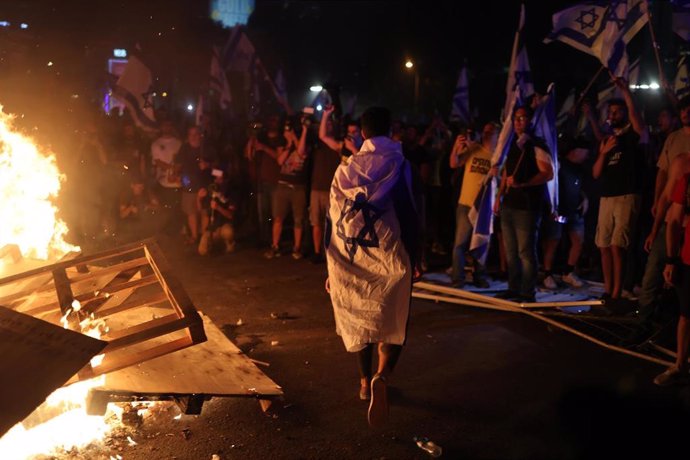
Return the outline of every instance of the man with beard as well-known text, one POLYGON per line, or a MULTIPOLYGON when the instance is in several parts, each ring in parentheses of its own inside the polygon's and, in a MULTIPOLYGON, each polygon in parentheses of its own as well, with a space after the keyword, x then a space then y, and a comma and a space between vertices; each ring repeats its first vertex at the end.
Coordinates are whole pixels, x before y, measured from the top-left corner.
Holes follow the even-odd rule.
POLYGON ((604 281, 604 300, 618 301, 621 297, 624 276, 626 251, 632 242, 640 206, 640 195, 644 170, 644 153, 640 145, 648 142, 648 135, 644 122, 636 110, 627 82, 621 78, 617 78, 613 81, 623 94, 623 99, 615 98, 608 101, 608 119, 612 132, 600 142, 598 156, 593 167, 593 177, 601 181, 601 195, 595 243, 600 248, 604 281))

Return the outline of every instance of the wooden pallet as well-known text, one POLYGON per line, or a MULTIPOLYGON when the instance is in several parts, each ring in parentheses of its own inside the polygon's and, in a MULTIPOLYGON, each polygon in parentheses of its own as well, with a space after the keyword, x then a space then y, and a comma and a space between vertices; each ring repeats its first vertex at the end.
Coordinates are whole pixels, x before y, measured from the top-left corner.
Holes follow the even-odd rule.
POLYGON ((200 414, 203 402, 213 397, 249 397, 258 399, 265 410, 272 399, 283 396, 282 389, 268 377, 233 343, 222 332, 208 317, 202 315, 208 342, 163 356, 105 375, 105 384, 90 391, 87 407, 88 413, 94 415, 105 414, 107 403, 114 402, 171 400, 176 402, 185 414, 200 414))
POLYGON ((87 256, 65 260, 0 279, 0 305, 58 326, 67 320, 69 329, 84 333, 84 325, 100 322, 105 328, 100 338, 108 343, 98 364, 95 360, 83 367, 70 383, 117 370, 206 341, 202 320, 188 296, 172 272, 154 240, 147 240, 87 256), (81 308, 75 312, 75 300, 81 308))

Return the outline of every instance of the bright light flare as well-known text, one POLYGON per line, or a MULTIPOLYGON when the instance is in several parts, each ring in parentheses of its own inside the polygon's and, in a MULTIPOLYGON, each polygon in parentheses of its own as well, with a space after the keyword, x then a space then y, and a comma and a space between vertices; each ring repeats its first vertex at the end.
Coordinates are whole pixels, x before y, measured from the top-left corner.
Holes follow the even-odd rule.
POLYGON ((410 60, 409 59, 405 62, 404 66, 408 69, 412 69, 414 67, 414 63, 410 60))
POLYGON ((322 85, 314 85, 309 88, 311 92, 321 92, 323 89, 322 85))
POLYGON ((38 259, 59 258, 71 251, 80 249, 65 242, 64 237, 68 230, 66 224, 57 217, 57 209, 54 203, 58 196, 64 176, 58 170, 54 154, 42 151, 31 139, 13 129, 12 123, 13 117, 3 112, 0 105, 0 223, 0 247, 10 244, 17 244, 23 256, 38 259))

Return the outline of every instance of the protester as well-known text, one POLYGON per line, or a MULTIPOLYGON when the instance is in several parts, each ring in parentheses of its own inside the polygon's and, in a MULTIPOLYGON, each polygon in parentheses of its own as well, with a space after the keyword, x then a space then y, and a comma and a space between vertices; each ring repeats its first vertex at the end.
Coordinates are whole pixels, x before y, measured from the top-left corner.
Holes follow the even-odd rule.
POLYGON ((500 208, 502 234, 505 247, 508 270, 508 290, 499 294, 500 297, 518 300, 524 302, 534 302, 537 277, 537 232, 547 201, 546 183, 552 179, 554 174, 552 160, 548 148, 542 140, 528 132, 532 115, 530 107, 518 106, 514 111, 512 118, 514 134, 503 168, 499 190, 499 196, 494 205, 496 213, 500 208))
POLYGON ((198 247, 198 253, 203 256, 209 254, 216 243, 222 243, 225 254, 234 252, 236 243, 234 238, 235 233, 233 224, 235 207, 230 197, 230 185, 222 170, 212 169, 213 182, 206 187, 200 188, 197 194, 198 207, 202 210, 202 218, 201 237, 198 247))
MULTIPOLYGON (((482 130, 481 143, 475 143, 465 134, 458 135, 450 155, 450 165, 451 169, 464 168, 461 190, 456 209, 456 226, 452 260, 451 280, 453 285, 460 288, 464 287, 465 281, 465 254, 468 250, 473 227, 469 217, 470 212, 491 168, 491 161, 496 140, 496 126, 492 123, 487 123, 482 130)), ((490 285, 485 278, 485 267, 480 259, 481 255, 477 251, 472 252, 473 267, 473 284, 478 287, 486 288, 490 285)))
POLYGON ((277 162, 278 154, 278 148, 285 146, 286 141, 281 129, 279 116, 272 115, 268 117, 266 129, 257 131, 253 129, 245 148, 245 156, 251 163, 250 167, 254 173, 256 196, 259 245, 271 244, 272 240, 271 232, 272 228, 271 219, 273 194, 277 184, 280 171, 280 167, 277 162))
POLYGON ((388 417, 387 384, 405 343, 413 273, 418 257, 419 225, 413 197, 411 166, 404 158, 399 143, 390 139, 391 114, 386 108, 370 107, 361 117, 362 133, 365 139, 362 148, 337 169, 331 188, 326 245, 329 278, 327 284, 333 304, 337 332, 342 338, 347 351, 357 353, 360 376, 360 399, 366 399, 372 395, 367 418, 371 426, 380 426, 388 417), (374 346, 378 351, 378 369, 372 379, 372 357, 374 346))
POLYGON ((180 217, 180 202, 181 178, 177 156, 182 144, 174 125, 170 120, 163 120, 160 125, 160 135, 151 143, 151 158, 155 182, 154 193, 159 199, 168 214, 166 228, 167 232, 175 233, 181 230, 182 224, 180 217))
MULTIPOLYGON (((341 156, 345 143, 335 139, 334 124, 332 116, 335 106, 326 106, 323 112, 319 127, 318 140, 314 150, 313 157, 309 211, 310 223, 312 227, 312 235, 314 251, 312 262, 317 264, 324 262, 323 250, 324 225, 328 211, 330 186, 336 169, 341 161, 341 156)), ((360 137, 359 128, 355 125, 348 125, 348 129, 353 131, 351 135, 360 137)), ((355 144, 350 141, 349 145, 354 149, 349 154, 354 154, 359 150, 355 144)))
POLYGON ((634 102, 626 81, 616 77, 615 82, 625 99, 611 99, 608 103, 608 119, 612 132, 600 142, 598 156, 593 167, 593 177, 601 182, 601 196, 596 238, 596 243, 601 252, 601 263, 604 281, 604 299, 617 302, 621 297, 625 272, 625 258, 627 249, 631 245, 640 205, 640 195, 644 170, 644 158, 640 144, 648 142, 648 135, 645 125, 635 108, 634 102))
POLYGON ((188 129, 186 141, 182 146, 178 155, 177 161, 180 167, 182 188, 181 201, 182 210, 187 219, 188 233, 187 244, 197 245, 200 237, 201 211, 197 203, 197 197, 199 190, 207 186, 211 181, 211 168, 213 160, 211 152, 203 148, 201 131, 199 127, 193 126, 188 129))
POLYGON ((654 383, 660 386, 666 386, 674 384, 685 384, 690 383, 690 375, 688 371, 688 354, 690 346, 690 226, 686 226, 683 232, 683 222, 690 213, 687 209, 690 205, 688 194, 688 187, 690 183, 690 174, 685 174, 675 185, 671 197, 671 205, 668 211, 668 219, 666 232, 668 245, 667 251, 668 255, 663 273, 665 281, 670 284, 678 287, 680 314, 677 327, 677 339, 675 363, 654 379, 654 383))
POLYGON ((589 201, 582 188, 583 178, 585 174, 584 166, 589 154, 589 142, 582 137, 563 144, 562 148, 567 153, 559 159, 558 182, 558 218, 549 217, 545 219, 543 227, 544 267, 545 277, 543 283, 547 289, 557 289, 558 285, 552 275, 554 261, 557 249, 562 237, 563 229, 567 232, 570 244, 566 267, 562 279, 566 283, 575 288, 583 287, 584 283, 576 273, 575 269, 582 251, 585 230, 584 217, 588 209, 589 201))
POLYGON ((307 127, 303 125, 299 140, 291 124, 286 124, 284 134, 287 144, 278 148, 277 162, 280 167, 280 173, 277 186, 273 194, 272 207, 273 222, 272 227, 272 244, 270 249, 265 253, 265 257, 271 259, 280 256, 280 239, 283 227, 283 223, 290 210, 292 211, 294 239, 292 253, 293 259, 297 260, 303 257, 301 249, 304 215, 306 211, 306 186, 308 169, 306 162, 308 155, 306 144, 307 127))
POLYGON ((654 222, 651 230, 644 243, 644 249, 649 252, 638 298, 638 323, 636 328, 626 339, 626 344, 635 344, 647 337, 653 332, 652 319, 657 309, 660 292, 663 285, 663 271, 666 254, 666 216, 673 188, 677 181, 690 171, 690 96, 686 96, 679 101, 679 110, 682 127, 667 136, 658 159, 655 192, 655 201, 650 213, 654 216, 654 222))

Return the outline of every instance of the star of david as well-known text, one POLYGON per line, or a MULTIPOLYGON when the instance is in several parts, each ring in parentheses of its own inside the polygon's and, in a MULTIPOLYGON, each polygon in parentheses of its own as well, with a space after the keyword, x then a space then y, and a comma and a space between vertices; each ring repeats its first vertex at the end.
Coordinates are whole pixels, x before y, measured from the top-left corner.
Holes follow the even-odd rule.
POLYGON ((588 10, 580 10, 580 16, 574 21, 580 24, 580 30, 584 30, 588 28, 594 28, 596 22, 599 17, 596 13, 595 7, 588 10), (585 19, 588 18, 588 20, 585 19))
POLYGON ((148 90, 145 92, 141 94, 141 95, 143 99, 143 103, 142 108, 144 109, 149 108, 153 108, 152 96, 153 92, 153 88, 151 85, 148 90))
POLYGON ((615 22, 618 29, 619 30, 624 27, 626 20, 626 14, 621 19, 617 13, 618 6, 622 3, 626 3, 626 0, 614 0, 608 8, 605 18, 607 22, 615 22))
POLYGON ((383 211, 370 204, 363 193, 358 193, 353 201, 347 198, 339 219, 336 225, 336 234, 343 242, 352 264, 354 257, 359 247, 379 247, 379 240, 374 228, 375 224, 383 214, 383 211), (345 227, 343 222, 346 217, 352 218, 359 212, 361 212, 364 223, 361 229, 353 236, 349 236, 345 234, 345 227))

